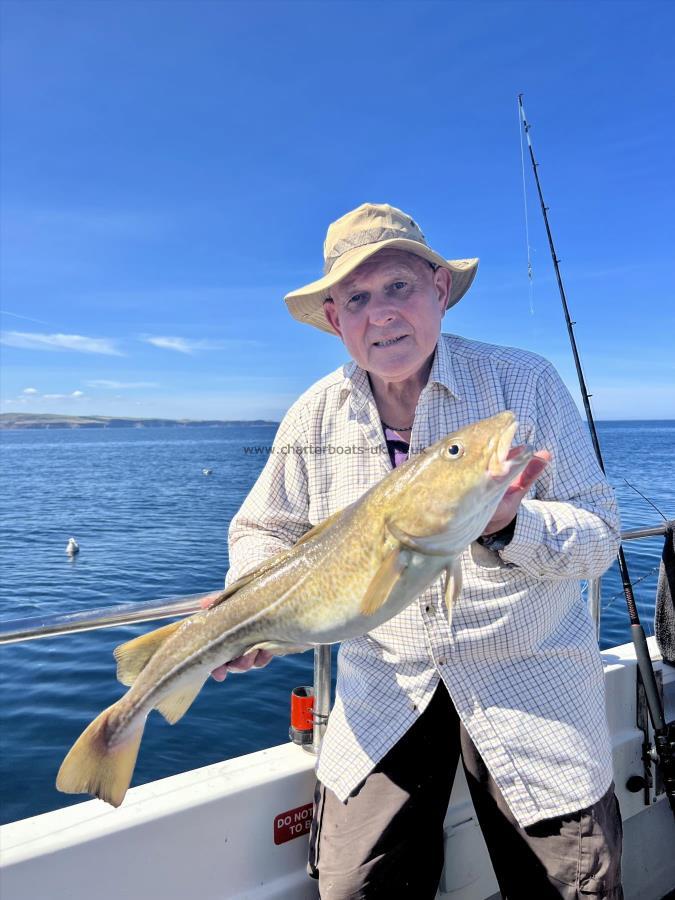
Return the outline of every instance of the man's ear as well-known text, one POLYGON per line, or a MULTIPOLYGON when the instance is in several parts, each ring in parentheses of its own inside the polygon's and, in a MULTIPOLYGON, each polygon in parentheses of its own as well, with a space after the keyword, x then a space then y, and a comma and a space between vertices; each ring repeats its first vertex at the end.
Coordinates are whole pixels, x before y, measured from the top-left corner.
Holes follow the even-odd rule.
POLYGON ((437 290, 438 298, 442 313, 446 312, 450 297, 452 282, 452 274, 449 269, 442 267, 438 267, 433 274, 434 282, 437 290))
POLYGON ((326 320, 342 339, 342 333, 339 322, 339 315, 335 304, 333 300, 329 298, 323 302, 323 309, 326 320))

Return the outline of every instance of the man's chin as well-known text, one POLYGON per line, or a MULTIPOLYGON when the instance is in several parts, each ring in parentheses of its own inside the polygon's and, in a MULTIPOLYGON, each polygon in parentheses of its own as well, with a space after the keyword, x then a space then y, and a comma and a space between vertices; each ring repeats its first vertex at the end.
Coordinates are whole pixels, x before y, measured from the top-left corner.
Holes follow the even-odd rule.
POLYGON ((365 367, 369 373, 394 381, 403 381, 415 375, 424 367, 426 359, 423 355, 411 352, 411 348, 392 346, 383 348, 374 345, 369 348, 367 362, 365 367))

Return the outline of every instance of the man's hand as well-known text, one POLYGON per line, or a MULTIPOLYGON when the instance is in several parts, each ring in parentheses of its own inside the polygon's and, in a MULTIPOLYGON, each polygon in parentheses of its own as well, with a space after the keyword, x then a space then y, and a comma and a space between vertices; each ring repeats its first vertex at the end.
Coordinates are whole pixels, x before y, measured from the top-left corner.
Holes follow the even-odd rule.
MULTIPOLYGON (((265 650, 256 650, 228 662, 211 671, 211 675, 216 681, 221 682, 226 678, 228 672, 233 672, 237 673, 247 671, 252 668, 260 668, 266 666, 272 659, 274 655, 265 650)), ((203 607, 208 608, 220 595, 223 591, 219 591, 205 596, 200 602, 203 607)))
MULTIPOLYGON (((516 517, 519 506, 523 498, 531 486, 548 464, 552 457, 549 451, 537 451, 521 474, 511 483, 499 504, 492 518, 488 523, 482 536, 494 534, 506 526, 516 517)), ((509 453, 509 458, 516 453, 518 448, 513 448, 509 453)))
POLYGON ((229 672, 233 672, 238 673, 247 671, 252 668, 260 668, 265 666, 272 660, 273 656, 269 651, 263 650, 257 650, 246 654, 218 667, 211 672, 211 676, 217 681, 223 681, 229 672))

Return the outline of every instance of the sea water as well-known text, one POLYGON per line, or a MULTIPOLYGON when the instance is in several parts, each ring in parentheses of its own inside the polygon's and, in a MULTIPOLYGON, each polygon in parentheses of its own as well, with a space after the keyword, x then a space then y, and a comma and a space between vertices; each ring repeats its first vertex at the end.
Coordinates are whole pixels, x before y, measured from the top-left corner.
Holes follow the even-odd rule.
MULTIPOLYGON (((254 426, 2 431, 0 438, 1 511, 2 515, 0 617, 3 621, 103 607, 125 602, 181 596, 221 588, 227 567, 227 526, 265 463, 266 453, 245 448, 270 446, 276 427, 254 426), (64 551, 71 535, 79 542, 80 552, 71 560, 64 551)), ((138 625, 80 633, 0 647, 0 672, 3 688, 0 709, 0 822, 13 821, 86 799, 57 793, 53 781, 63 757, 84 726, 125 691, 115 678, 114 646, 154 626, 138 625)), ((150 716, 132 784, 139 784, 287 741, 289 696, 293 686, 312 683, 312 653, 280 658, 264 669, 229 677, 223 685, 210 681, 179 725, 169 727, 159 715, 150 716)), ((600 422, 598 427, 609 479, 617 490, 624 529, 658 523, 661 517, 624 479, 652 500, 668 518, 675 518, 675 422, 600 422)), ((653 599, 663 539, 655 538, 627 544, 625 550, 645 631, 653 633, 653 599)), ((630 640, 625 603, 615 565, 603 580, 602 647, 630 640)))

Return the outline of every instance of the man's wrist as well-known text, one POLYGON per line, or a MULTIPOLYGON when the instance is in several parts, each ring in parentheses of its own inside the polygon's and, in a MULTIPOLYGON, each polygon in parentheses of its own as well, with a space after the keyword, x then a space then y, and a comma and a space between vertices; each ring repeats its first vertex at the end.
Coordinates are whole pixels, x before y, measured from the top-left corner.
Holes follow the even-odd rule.
POLYGON ((513 537, 515 530, 517 517, 514 517, 511 522, 495 533, 487 535, 481 535, 476 541, 489 550, 497 552, 503 549, 509 544, 513 537))

